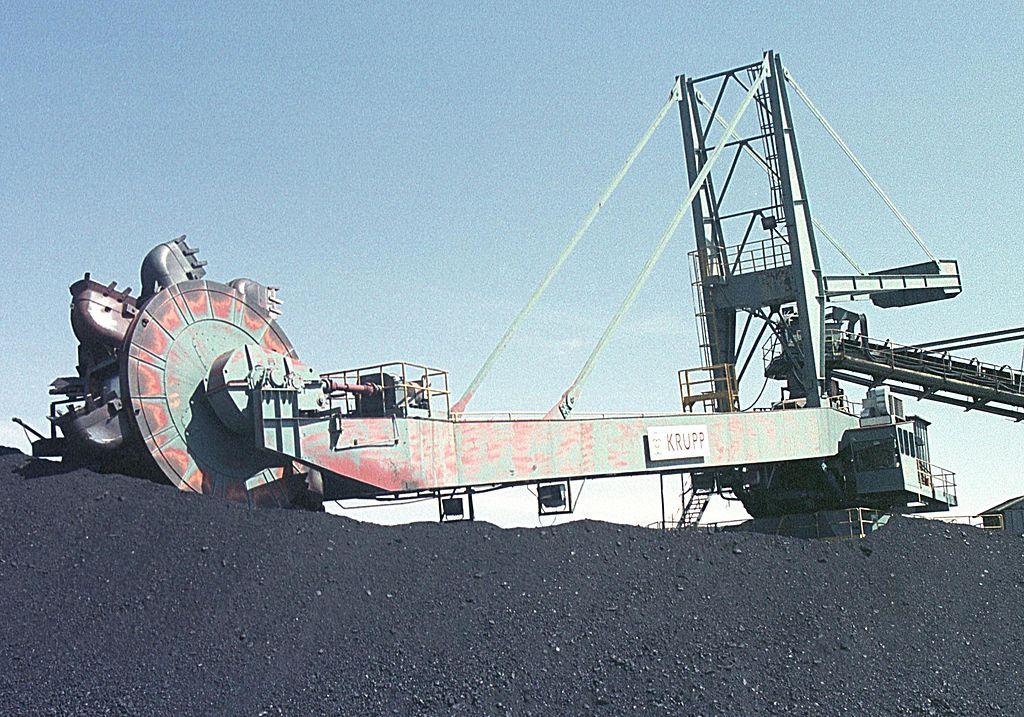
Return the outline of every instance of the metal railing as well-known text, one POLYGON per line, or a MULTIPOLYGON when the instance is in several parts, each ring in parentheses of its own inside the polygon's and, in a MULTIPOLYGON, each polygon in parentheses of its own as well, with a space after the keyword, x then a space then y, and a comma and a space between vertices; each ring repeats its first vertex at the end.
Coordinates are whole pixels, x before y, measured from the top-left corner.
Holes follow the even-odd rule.
POLYGON ((866 336, 847 331, 833 329, 826 332, 826 352, 830 357, 841 358, 849 352, 866 354, 872 362, 883 364, 893 369, 898 368, 923 371, 936 374, 946 379, 960 380, 974 384, 983 383, 996 390, 1024 394, 1024 372, 1007 365, 995 365, 972 358, 957 357, 944 351, 933 351, 923 348, 898 344, 890 341, 880 342, 870 341, 866 336))
MULTIPOLYGON (((888 521, 889 514, 879 510, 861 507, 843 509, 844 519, 836 521, 821 516, 829 516, 829 511, 810 514, 814 519, 814 538, 826 540, 843 540, 864 538, 868 534, 888 521)), ((777 531, 782 534, 787 520, 792 522, 805 521, 796 527, 807 527, 808 523, 806 515, 781 516, 777 531)))
MULTIPOLYGON (((862 408, 862 403, 850 399, 844 394, 836 396, 827 396, 822 398, 824 406, 858 418, 862 408)), ((793 399, 785 399, 773 402, 770 406, 760 406, 750 409, 754 412, 767 412, 783 410, 798 410, 806 407, 806 398, 797 398, 793 399)))
POLYGON ((825 398, 828 406, 847 414, 859 417, 863 406, 862 402, 851 400, 846 394, 834 396, 829 396, 825 398))
POLYGON ((790 266, 792 262, 790 249, 787 242, 779 236, 771 236, 766 239, 745 242, 706 252, 694 251, 689 252, 693 266, 693 277, 724 277, 728 275, 738 275, 790 266))
POLYGON ((791 258, 788 244, 776 237, 725 247, 725 258, 729 269, 729 273, 737 275, 785 267, 791 265, 791 258))
MULTIPOLYGON (((321 374, 321 378, 349 385, 375 384, 381 388, 384 411, 390 415, 415 416, 433 418, 448 418, 450 411, 450 395, 447 371, 409 362, 397 361, 321 374)), ((345 414, 357 414, 361 412, 362 402, 369 400, 357 394, 344 392, 330 395, 331 408, 341 408, 345 414)))
POLYGON ((922 494, 930 495, 933 499, 945 501, 952 498, 951 506, 956 504, 956 488, 955 473, 919 458, 916 459, 918 480, 922 494))
POLYGON ((735 364, 728 363, 679 370, 678 375, 683 411, 693 412, 695 406, 700 405, 704 412, 716 412, 721 404, 727 407, 726 412, 739 412, 739 398, 736 385, 735 364))
MULTIPOLYGON (((820 540, 846 540, 863 538, 876 529, 882 527, 892 515, 882 510, 860 507, 839 510, 802 514, 784 515, 778 517, 774 532, 780 535, 803 533, 820 540), (839 520, 835 520, 835 513, 843 513, 839 520)), ((747 522, 747 520, 731 520, 702 524, 697 527, 701 530, 711 533, 723 532, 747 522)), ((757 532, 767 533, 772 531, 763 529, 757 532)))
POLYGON ((997 513, 986 513, 975 515, 946 515, 942 516, 936 515, 911 515, 907 517, 923 520, 930 520, 951 525, 959 525, 973 527, 981 529, 998 530, 1005 529, 1005 522, 1003 514, 997 513))

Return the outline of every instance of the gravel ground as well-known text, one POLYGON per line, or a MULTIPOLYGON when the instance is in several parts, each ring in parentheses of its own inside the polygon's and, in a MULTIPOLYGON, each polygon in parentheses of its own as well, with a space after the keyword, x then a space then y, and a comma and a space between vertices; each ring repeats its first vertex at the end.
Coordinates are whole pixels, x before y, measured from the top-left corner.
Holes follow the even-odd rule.
POLYGON ((1021 536, 903 519, 863 541, 819 542, 740 534, 667 533, 586 521, 555 528, 503 530, 485 523, 380 527, 330 515, 287 511, 248 512, 241 507, 131 478, 60 469, 9 450, 0 457, 0 601, 7 615, 0 623, 0 711, 11 714, 480 715, 1024 715, 1024 540, 1021 536))

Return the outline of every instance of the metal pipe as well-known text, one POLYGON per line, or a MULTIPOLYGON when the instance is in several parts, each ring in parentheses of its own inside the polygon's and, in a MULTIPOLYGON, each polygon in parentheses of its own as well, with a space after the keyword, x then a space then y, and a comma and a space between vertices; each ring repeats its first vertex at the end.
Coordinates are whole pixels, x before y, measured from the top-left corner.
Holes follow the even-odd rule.
POLYGON ((332 395, 342 393, 348 393, 366 396, 372 396, 379 395, 381 391, 381 386, 372 383, 360 384, 349 384, 336 379, 324 379, 323 382, 325 392, 332 395))
POLYGON ((18 425, 28 432, 35 436, 41 440, 46 440, 45 436, 34 428, 18 417, 12 417, 11 421, 18 425))

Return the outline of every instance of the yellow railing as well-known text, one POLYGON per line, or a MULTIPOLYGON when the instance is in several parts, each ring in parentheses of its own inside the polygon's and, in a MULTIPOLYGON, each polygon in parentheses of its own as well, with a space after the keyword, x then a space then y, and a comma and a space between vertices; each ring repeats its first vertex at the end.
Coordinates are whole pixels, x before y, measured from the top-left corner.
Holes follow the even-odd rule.
MULTIPOLYGON (((789 535, 798 533, 813 533, 811 537, 822 540, 847 540, 864 538, 875 529, 882 526, 889 518, 891 514, 875 509, 858 507, 834 511, 823 511, 815 513, 779 516, 774 527, 774 532, 779 535, 789 535), (845 512, 844 519, 834 520, 831 515, 838 512, 845 512)), ((708 532, 719 532, 746 522, 744 519, 703 524, 699 528, 708 532)), ((764 529, 757 532, 769 532, 764 529)))
POLYGON ((739 411, 739 399, 736 384, 734 364, 729 363, 679 370, 678 375, 683 410, 691 412, 699 405, 704 413, 720 411, 719 406, 725 406, 729 412, 739 411))

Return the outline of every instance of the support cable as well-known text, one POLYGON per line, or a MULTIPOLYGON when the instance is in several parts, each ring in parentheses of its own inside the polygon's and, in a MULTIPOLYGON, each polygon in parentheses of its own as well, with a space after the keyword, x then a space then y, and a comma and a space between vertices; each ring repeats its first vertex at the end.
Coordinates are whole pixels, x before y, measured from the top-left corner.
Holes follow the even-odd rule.
MULTIPOLYGON (((813 225, 833 246, 840 254, 859 274, 864 275, 864 271, 833 235, 824 227, 816 217, 812 216, 811 220, 813 225)), ((744 151, 760 165, 764 171, 770 175, 776 173, 761 156, 745 142, 742 145, 744 151)), ((718 113, 706 100, 698 90, 697 95, 698 101, 721 126, 727 126, 727 120, 718 113)), ((742 140, 735 131, 730 139, 742 140)))
POLYGON ((800 86, 788 69, 784 69, 785 78, 811 112, 851 161, 873 189, 883 201, 931 260, 937 262, 938 260, 915 229, 895 205, 888 195, 868 172, 852 151, 800 86))
POLYGON ((477 373, 460 399, 451 409, 451 413, 462 413, 475 394, 476 390, 489 373, 497 359, 507 346, 531 310, 572 253, 600 211, 619 185, 667 114, 673 103, 682 96, 678 79, 668 99, 628 156, 623 165, 581 223, 556 260, 527 301, 508 327, 477 373))
POLYGON ((865 275, 866 273, 843 247, 820 222, 818 219, 812 216, 811 219, 813 225, 833 246, 850 265, 861 275, 865 275))
POLYGON ((571 412, 584 383, 589 376, 605 347, 639 294, 705 181, 715 163, 728 143, 728 138, 734 131, 768 72, 768 57, 766 56, 759 73, 742 100, 736 113, 727 126, 722 139, 715 148, 689 188, 686 197, 680 205, 660 240, 600 338, 571 386, 565 391, 560 399, 546 414, 544 418, 555 418, 559 414, 566 419, 571 412))

